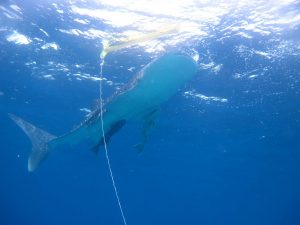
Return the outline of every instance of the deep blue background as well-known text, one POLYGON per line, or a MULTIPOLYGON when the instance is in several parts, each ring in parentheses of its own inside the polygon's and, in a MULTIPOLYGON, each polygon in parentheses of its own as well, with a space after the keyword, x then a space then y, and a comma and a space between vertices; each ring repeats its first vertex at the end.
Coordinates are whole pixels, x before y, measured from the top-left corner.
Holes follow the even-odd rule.
MULTIPOLYGON (((205 61, 207 48, 217 64, 224 64, 218 75, 208 70, 200 69, 196 77, 162 107, 149 141, 143 153, 139 155, 133 147, 140 139, 140 124, 132 121, 113 137, 109 145, 109 150, 114 174, 128 224, 219 225, 300 225, 300 106, 299 55, 291 55, 272 61, 259 57, 253 57, 246 61, 237 55, 234 49, 239 43, 265 51, 267 41, 263 37, 257 36, 250 40, 233 37, 223 42, 215 41, 223 34, 216 31, 214 36, 198 43, 197 49, 201 60, 205 61), (185 98, 181 93, 192 89, 209 96, 220 96, 228 99, 228 103, 202 101, 196 98, 185 98), (238 71, 260 70, 266 67, 270 68, 263 75, 253 80, 245 79, 233 79, 232 74, 238 71)), ((57 61, 65 63, 81 63, 87 65, 82 71, 99 76, 99 54, 102 46, 99 41, 76 38, 59 33, 54 28, 62 25, 53 13, 37 14, 32 5, 19 2, 27 19, 20 25, 7 21, 1 17, 3 23, 31 36, 39 34, 29 23, 34 22, 51 34, 48 42, 55 41, 62 47, 60 53, 35 52, 33 45, 17 46, 6 41, 5 35, 0 36, 1 51, 0 62, 0 91, 4 93, 0 98, 0 225, 22 224, 26 225, 79 224, 122 224, 103 151, 97 157, 83 146, 73 149, 60 149, 51 153, 43 165, 34 173, 27 173, 27 159, 31 146, 30 142, 22 131, 8 118, 7 113, 13 113, 56 135, 64 134, 85 117, 79 108, 90 107, 99 95, 98 82, 83 82, 58 74, 55 81, 41 79, 23 64, 26 60, 36 60, 39 67, 45 61, 57 61)), ((126 82, 134 74, 117 66, 115 60, 126 65, 139 67, 149 62, 149 55, 136 59, 136 51, 110 55, 104 68, 104 74, 115 82, 126 82)), ((291 40, 299 38, 299 29, 282 37, 291 40)), ((113 87, 106 85, 103 93, 106 97, 113 93, 113 87)), ((68 20, 64 26, 68 28, 68 20)))

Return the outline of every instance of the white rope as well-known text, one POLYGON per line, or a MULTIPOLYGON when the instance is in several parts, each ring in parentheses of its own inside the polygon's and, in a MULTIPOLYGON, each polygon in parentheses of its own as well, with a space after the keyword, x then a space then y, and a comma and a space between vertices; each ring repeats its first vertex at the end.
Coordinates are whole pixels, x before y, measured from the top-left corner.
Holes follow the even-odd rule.
POLYGON ((114 178, 110 162, 107 146, 104 130, 103 111, 103 105, 102 92, 102 88, 103 72, 104 58, 101 58, 100 69, 100 83, 99 87, 100 91, 100 113, 101 125, 103 141, 104 145, 105 153, 106 158, 111 179, 115 194, 118 204, 123 221, 125 225, 127 225, 126 219, 124 214, 122 206, 117 189, 114 178))

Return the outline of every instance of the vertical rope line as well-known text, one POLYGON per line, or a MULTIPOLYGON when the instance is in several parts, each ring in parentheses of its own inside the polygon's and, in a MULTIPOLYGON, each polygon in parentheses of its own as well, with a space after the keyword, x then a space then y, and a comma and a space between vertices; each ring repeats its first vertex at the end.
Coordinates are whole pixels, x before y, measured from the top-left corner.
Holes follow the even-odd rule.
POLYGON ((118 204, 120 211, 124 224, 125 225, 127 225, 126 219, 124 214, 121 202, 119 196, 117 188, 115 182, 112 170, 109 156, 108 151, 105 135, 104 130, 103 110, 103 105, 102 92, 103 86, 102 88, 103 72, 104 58, 101 58, 100 69, 100 83, 99 87, 100 95, 100 111, 101 127, 103 140, 105 152, 106 159, 108 166, 109 171, 111 179, 115 194, 118 204))

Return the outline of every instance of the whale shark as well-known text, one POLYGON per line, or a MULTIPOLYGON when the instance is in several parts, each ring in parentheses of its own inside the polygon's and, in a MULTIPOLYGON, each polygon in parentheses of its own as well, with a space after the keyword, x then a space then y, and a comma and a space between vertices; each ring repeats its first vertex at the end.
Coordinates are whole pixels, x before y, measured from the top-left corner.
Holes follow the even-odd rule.
POLYGON ((122 128, 128 121, 135 120, 140 120, 144 122, 143 127, 143 141, 135 147, 141 152, 148 137, 148 130, 153 126, 156 115, 160 105, 172 97, 183 85, 194 77, 197 72, 197 66, 195 61, 190 56, 180 53, 169 53, 155 59, 139 71, 127 85, 123 88, 115 93, 105 101, 102 108, 99 106, 82 122, 68 133, 58 136, 49 133, 43 130, 13 114, 9 114, 10 118, 24 131, 31 141, 32 145, 32 150, 28 159, 28 171, 35 171, 52 150, 61 146, 74 146, 88 140, 91 146, 90 149, 97 153, 101 145, 103 145, 105 140, 108 142, 112 136, 122 128), (103 119, 103 127, 104 135, 102 132, 102 123, 101 119, 103 119))

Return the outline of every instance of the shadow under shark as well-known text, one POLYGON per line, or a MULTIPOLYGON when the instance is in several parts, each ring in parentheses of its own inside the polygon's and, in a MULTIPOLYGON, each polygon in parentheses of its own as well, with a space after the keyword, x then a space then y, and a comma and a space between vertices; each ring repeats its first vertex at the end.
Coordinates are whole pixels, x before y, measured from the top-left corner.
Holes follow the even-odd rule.
MULTIPOLYGON (((123 90, 116 93, 103 105, 103 122, 105 138, 108 141, 114 133, 121 129, 125 125, 126 121, 141 118, 144 120, 143 134, 143 141, 136 147, 141 151, 147 139, 149 128, 153 126, 153 121, 156 113, 159 106, 166 101, 176 93, 180 87, 192 78, 196 74, 197 70, 196 62, 189 56, 176 53, 164 55, 145 66, 123 90)), ((101 127, 101 109, 98 108, 90 114, 90 116, 74 129, 63 135, 58 137, 38 128, 33 125, 14 115, 9 114, 10 118, 23 130, 30 139, 32 143, 32 151, 28 159, 28 171, 34 171, 47 156, 50 150, 62 145, 76 145, 86 140, 92 143, 92 150, 98 152, 99 147, 103 144, 103 137, 101 127)))

